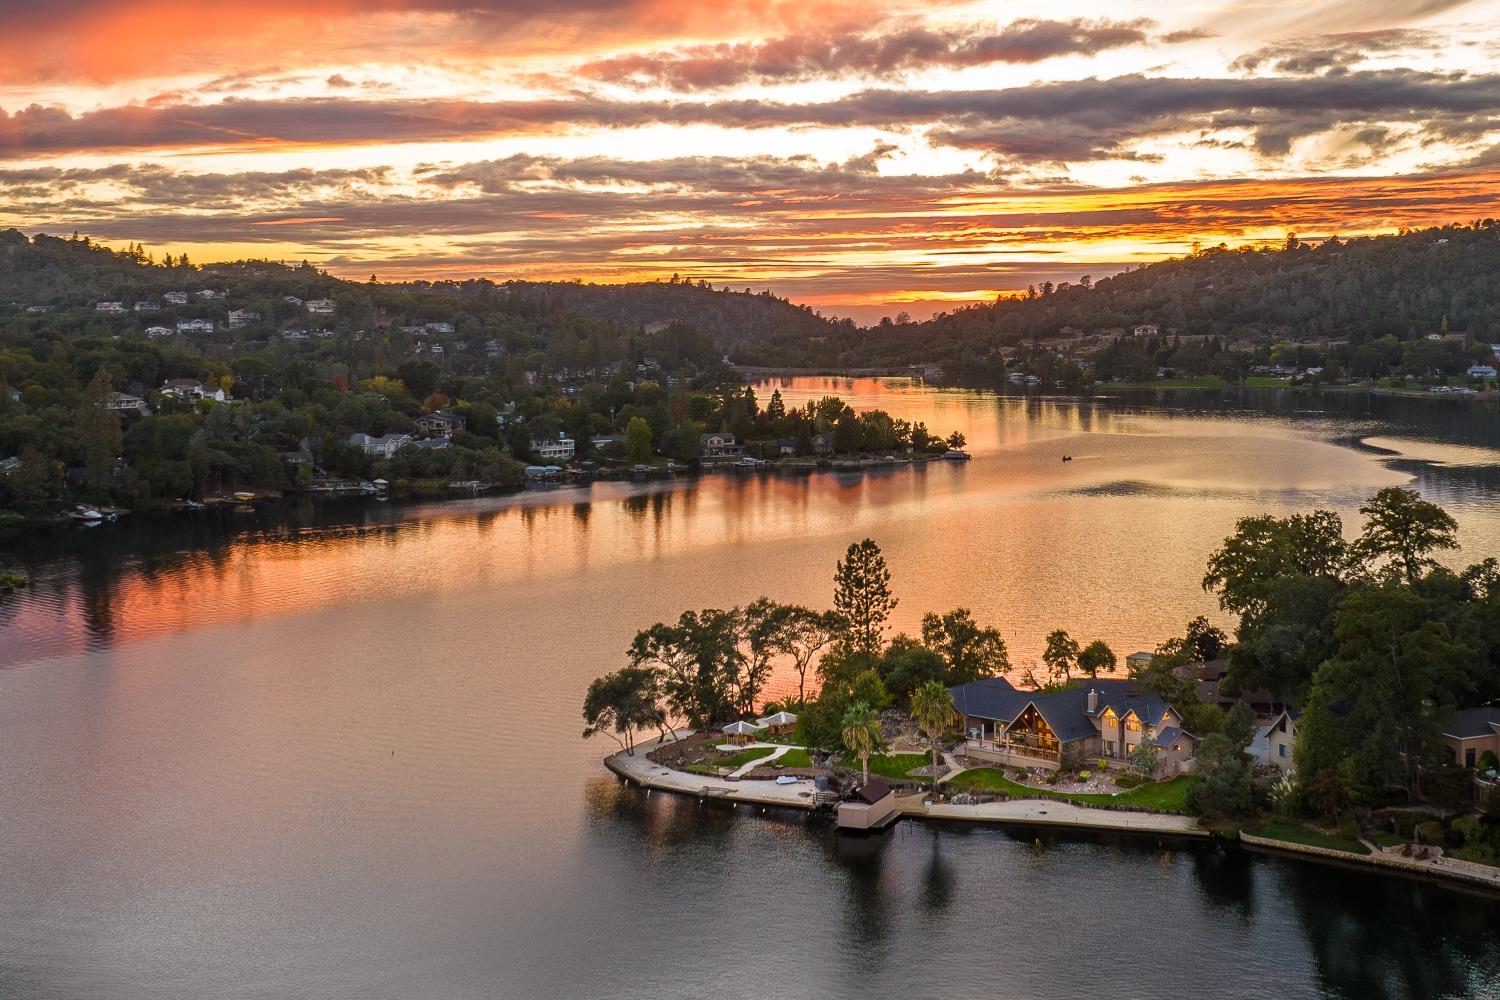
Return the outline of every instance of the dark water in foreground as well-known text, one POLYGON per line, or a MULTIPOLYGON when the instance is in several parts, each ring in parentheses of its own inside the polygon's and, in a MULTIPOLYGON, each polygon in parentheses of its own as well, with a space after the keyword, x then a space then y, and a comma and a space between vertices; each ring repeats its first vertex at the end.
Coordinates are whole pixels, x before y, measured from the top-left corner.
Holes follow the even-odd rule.
MULTIPOLYGON (((1204 556, 1242 514, 1331 505, 1348 516, 1378 486, 1411 481, 1456 511, 1470 560, 1500 554, 1500 454, 1482 433, 1462 439, 1386 415, 1180 412, 1038 403, 865 382, 838 391, 969 433, 974 462, 853 477, 713 479, 648 487, 624 484, 421 507, 330 507, 224 522, 193 519, 23 540, 11 550, 39 583, 0 610, 0 998, 507 998, 904 995, 1020 998, 1153 993, 1187 998, 1500 996, 1500 901, 1355 869, 1151 840, 905 824, 884 839, 852 842, 803 817, 716 808, 621 787, 597 763, 608 746, 578 740, 578 703, 589 678, 615 666, 635 629, 687 607, 744 602, 762 592, 826 604, 833 561, 851 539, 874 534, 889 554, 906 630, 926 611, 964 603, 1000 625, 1023 663, 1052 626, 1105 637, 1119 650, 1150 645, 1211 604, 1196 586, 1204 556)), ((789 386, 788 396, 822 394, 822 382, 789 386)))

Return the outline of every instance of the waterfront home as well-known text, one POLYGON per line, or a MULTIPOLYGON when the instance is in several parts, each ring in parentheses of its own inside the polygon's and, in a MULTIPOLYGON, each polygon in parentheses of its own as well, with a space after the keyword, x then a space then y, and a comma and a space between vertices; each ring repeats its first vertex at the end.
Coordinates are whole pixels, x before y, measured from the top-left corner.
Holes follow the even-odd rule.
POLYGON ((798 719, 797 715, 786 711, 780 711, 769 716, 758 719, 757 723, 772 735, 777 735, 789 733, 795 730, 798 719))
POLYGON ((1074 753, 1083 761, 1104 758, 1122 762, 1144 741, 1158 753, 1158 772, 1179 772, 1196 751, 1197 739, 1181 729, 1181 714, 1154 693, 1139 688, 1132 680, 1096 679, 1065 690, 1047 693, 1017 689, 1005 678, 989 678, 950 688, 956 707, 963 720, 967 751, 974 756, 992 756, 1006 761, 1019 757, 1047 765, 1057 765, 1065 751, 1074 753))
POLYGON ((1272 718, 1265 728, 1266 740, 1266 757, 1263 762, 1277 767, 1284 772, 1294 770, 1295 766, 1293 757, 1300 714, 1297 710, 1288 708, 1282 711, 1272 718))
POLYGON ((1454 763, 1471 769, 1479 767, 1480 761, 1488 751, 1500 759, 1500 707, 1485 706, 1456 710, 1440 727, 1441 739, 1451 752, 1454 763))
POLYGON ((1190 671, 1196 670, 1197 682, 1196 690, 1200 701, 1217 705, 1226 711, 1238 702, 1245 702, 1258 718, 1267 719, 1272 717, 1284 707, 1284 701, 1275 697, 1270 691, 1259 689, 1229 693, 1224 690, 1223 681, 1229 667, 1229 660, 1225 657, 1193 665, 1187 665, 1178 674, 1186 679, 1191 676, 1190 671))
POLYGON ((531 442, 532 450, 537 454, 539 458, 551 461, 571 461, 575 453, 575 441, 559 431, 557 438, 533 438, 531 442))
POLYGON ((790 437, 777 438, 776 444, 778 452, 781 456, 795 456, 797 449, 797 439, 790 437))
POLYGON ((361 433, 354 433, 348 439, 348 444, 362 449, 367 456, 389 459, 395 456, 403 446, 414 443, 415 439, 411 435, 396 433, 388 433, 377 437, 361 433))
POLYGON ((812 440, 812 444, 814 452, 821 455, 834 453, 834 435, 830 432, 823 432, 814 436, 812 440))
POLYGON ((725 725, 721 730, 729 743, 742 745, 754 742, 758 734, 762 731, 762 727, 754 723, 742 721, 737 721, 725 725))
POLYGON ((859 831, 878 829, 893 820, 898 814, 895 796, 891 787, 882 777, 875 776, 856 790, 853 798, 839 803, 837 815, 838 828, 859 831))
POLYGON ((450 437, 455 433, 463 431, 466 426, 466 420, 463 416, 441 409, 419 416, 415 422, 419 430, 432 437, 450 437))
POLYGON ((727 432, 712 432, 700 434, 700 455, 705 458, 733 457, 743 453, 743 447, 737 444, 734 434, 727 432))

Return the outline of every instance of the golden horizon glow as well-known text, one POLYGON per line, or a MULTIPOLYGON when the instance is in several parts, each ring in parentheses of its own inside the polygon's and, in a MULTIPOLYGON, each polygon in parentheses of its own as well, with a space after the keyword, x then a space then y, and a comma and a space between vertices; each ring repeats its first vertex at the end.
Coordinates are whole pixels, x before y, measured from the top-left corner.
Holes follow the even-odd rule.
POLYGON ((1258 246, 1298 235, 1350 237, 1491 216, 1500 197, 1500 50, 1495 12, 1481 2, 1347 4, 1233 3, 1187 10, 1067 0, 1037 17, 998 2, 927 4, 747 0, 707 9, 660 0, 568 0, 543 12, 517 0, 319 0, 198 4, 178 0, 62 0, 46 9, 0 5, 0 225, 187 252, 200 263, 257 257, 311 261, 343 277, 641 281, 680 275, 720 286, 760 288, 865 322, 902 309, 919 316, 1054 281, 1095 278, 1204 245, 1258 246))

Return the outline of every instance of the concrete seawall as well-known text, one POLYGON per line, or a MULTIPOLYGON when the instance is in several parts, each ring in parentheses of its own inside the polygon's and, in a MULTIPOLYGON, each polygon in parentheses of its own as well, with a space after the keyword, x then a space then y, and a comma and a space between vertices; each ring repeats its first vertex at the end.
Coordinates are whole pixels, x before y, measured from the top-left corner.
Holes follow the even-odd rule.
POLYGON ((1495 891, 1500 890, 1500 868, 1492 873, 1470 868, 1467 863, 1451 860, 1430 860, 1425 862, 1378 852, 1361 855, 1329 848, 1301 844, 1253 835, 1242 831, 1240 835, 1241 842, 1251 846, 1346 863, 1370 865, 1417 876, 1457 881, 1495 891))

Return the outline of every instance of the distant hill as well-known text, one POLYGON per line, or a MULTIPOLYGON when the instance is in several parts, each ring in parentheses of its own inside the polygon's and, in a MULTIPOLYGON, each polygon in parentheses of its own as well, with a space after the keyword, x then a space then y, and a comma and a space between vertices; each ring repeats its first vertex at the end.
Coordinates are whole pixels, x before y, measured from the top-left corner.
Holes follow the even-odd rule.
POLYGON ((1129 333, 1135 326, 1154 326, 1165 333, 1216 337, 1225 342, 1291 339, 1370 341, 1389 335, 1403 341, 1439 332, 1467 333, 1479 340, 1500 340, 1500 222, 1486 221, 1347 241, 1334 238, 1315 245, 1290 238, 1284 246, 1264 249, 1206 248, 1186 257, 1155 263, 1095 282, 1036 287, 1028 296, 958 310, 922 323, 874 327, 847 348, 862 363, 937 361, 959 368, 1008 344, 1071 335, 1129 333))
POLYGON ((654 331, 674 322, 686 323, 708 336, 739 363, 764 365, 791 364, 828 353, 821 348, 832 337, 843 343, 858 332, 851 320, 828 320, 809 308, 765 292, 734 291, 686 281, 651 282, 622 284, 544 283, 514 281, 506 284, 513 308, 525 315, 540 315, 560 311, 654 331))

